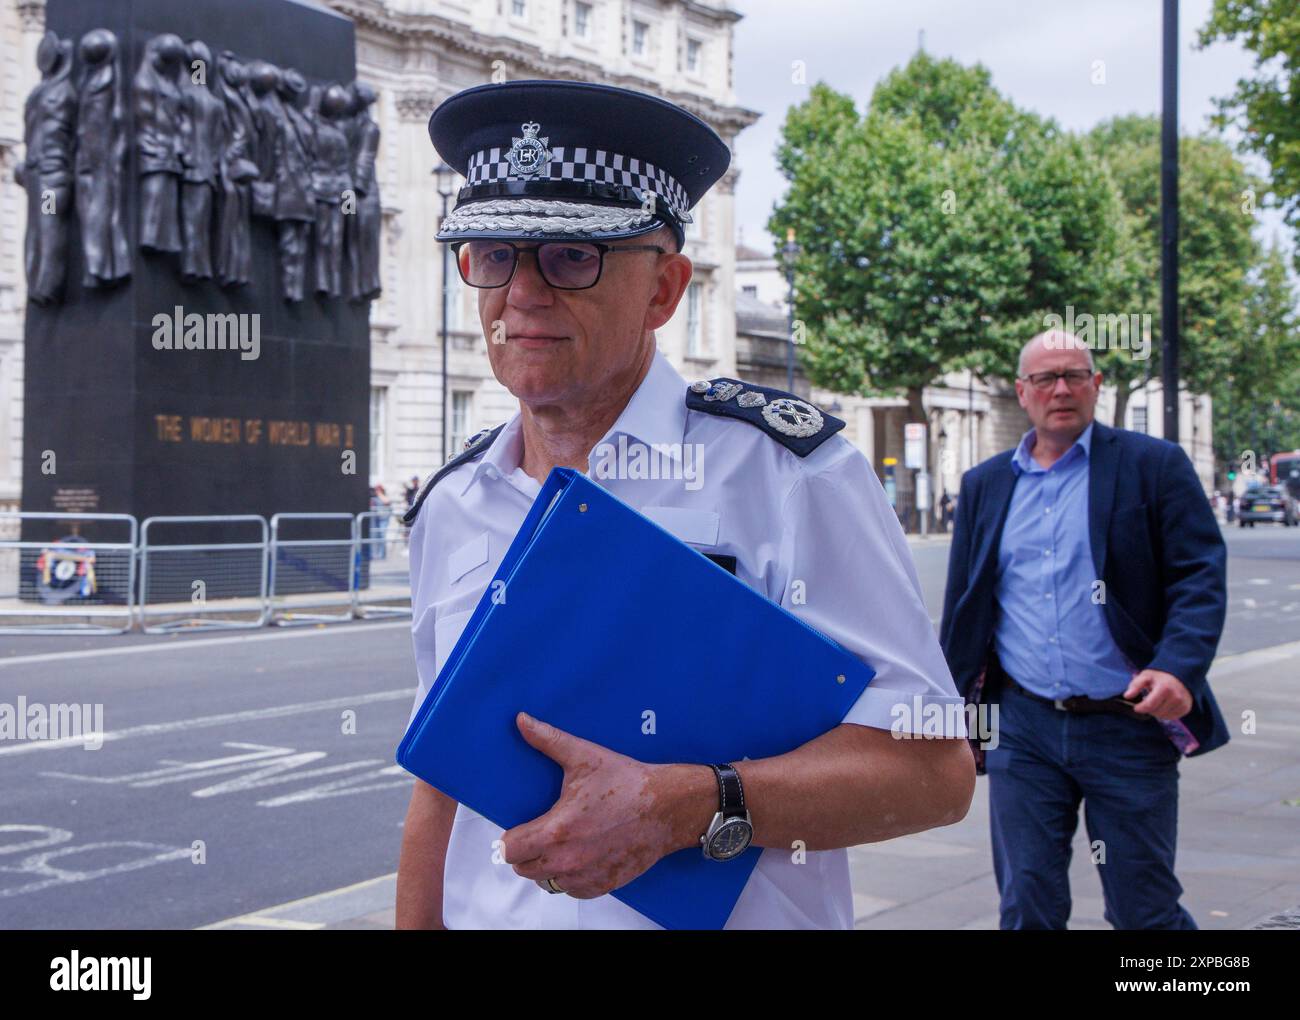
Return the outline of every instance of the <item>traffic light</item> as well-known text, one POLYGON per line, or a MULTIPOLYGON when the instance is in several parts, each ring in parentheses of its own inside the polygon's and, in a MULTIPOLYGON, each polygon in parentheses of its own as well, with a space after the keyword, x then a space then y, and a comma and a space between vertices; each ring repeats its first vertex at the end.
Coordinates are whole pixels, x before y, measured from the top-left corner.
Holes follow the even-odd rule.
POLYGON ((883 462, 885 473, 883 485, 888 500, 891 506, 897 507, 897 486, 895 472, 898 458, 890 457, 884 457, 883 462))

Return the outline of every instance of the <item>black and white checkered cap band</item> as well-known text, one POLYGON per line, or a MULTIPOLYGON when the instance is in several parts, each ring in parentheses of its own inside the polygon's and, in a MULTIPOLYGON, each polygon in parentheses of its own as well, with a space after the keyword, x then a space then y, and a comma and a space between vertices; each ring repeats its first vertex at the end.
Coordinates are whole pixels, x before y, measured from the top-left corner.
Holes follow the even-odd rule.
POLYGON ((469 185, 515 180, 561 180, 592 181, 638 188, 642 193, 651 192, 667 204, 673 215, 682 223, 690 223, 689 198, 684 188, 662 168, 636 158, 593 148, 556 146, 550 149, 551 158, 537 174, 527 176, 517 173, 505 157, 509 148, 495 147, 475 153, 469 160, 467 181, 469 185))

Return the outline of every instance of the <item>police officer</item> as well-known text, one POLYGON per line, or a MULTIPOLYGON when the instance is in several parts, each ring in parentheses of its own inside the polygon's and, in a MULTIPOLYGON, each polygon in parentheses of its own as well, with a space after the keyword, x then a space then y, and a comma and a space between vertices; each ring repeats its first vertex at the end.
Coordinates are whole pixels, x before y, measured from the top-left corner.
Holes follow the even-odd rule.
MULTIPOLYGON (((406 820, 397 890, 398 927, 652 928, 656 925, 610 895, 669 853, 691 846, 729 866, 709 839, 724 798, 742 797, 754 844, 765 848, 727 927, 851 927, 854 919, 846 847, 956 822, 968 809, 975 777, 959 700, 936 640, 904 538, 868 461, 837 432, 845 424, 792 395, 729 378, 686 382, 656 348, 655 332, 670 320, 692 277, 692 263, 681 251, 690 211, 730 163, 726 145, 705 123, 667 101, 622 89, 563 80, 484 85, 452 96, 433 113, 429 130, 436 150, 468 179, 437 237, 451 244, 463 281, 478 289, 478 308, 493 374, 520 402, 513 418, 479 435, 430 479, 408 514, 418 709, 552 467, 574 467, 867 662, 878 674, 838 727, 785 755, 723 765, 641 763, 524 715, 517 720, 522 739, 564 767, 563 792, 548 813, 506 832, 417 779, 406 820)), ((629 659, 661 629, 709 625, 680 613, 690 593, 664 591, 660 618, 626 620, 629 659)), ((726 648, 699 667, 709 682, 726 682, 726 648)), ((555 611, 564 612, 563 578, 556 578, 555 611)), ((536 658, 563 654, 563 649, 537 647, 536 658)))

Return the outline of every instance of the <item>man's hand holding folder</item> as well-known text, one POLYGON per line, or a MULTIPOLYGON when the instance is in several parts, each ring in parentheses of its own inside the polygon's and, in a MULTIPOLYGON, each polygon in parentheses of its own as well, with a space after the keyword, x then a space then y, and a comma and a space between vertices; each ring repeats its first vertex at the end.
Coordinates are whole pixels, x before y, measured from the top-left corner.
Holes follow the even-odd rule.
POLYGON ((582 899, 604 895, 632 881, 669 853, 696 845, 713 814, 716 788, 712 772, 705 766, 649 765, 563 731, 521 712, 518 717, 518 729, 528 744, 562 766, 564 774, 560 798, 546 814, 509 830, 502 836, 505 859, 520 876, 542 882, 550 878, 569 895, 582 899))

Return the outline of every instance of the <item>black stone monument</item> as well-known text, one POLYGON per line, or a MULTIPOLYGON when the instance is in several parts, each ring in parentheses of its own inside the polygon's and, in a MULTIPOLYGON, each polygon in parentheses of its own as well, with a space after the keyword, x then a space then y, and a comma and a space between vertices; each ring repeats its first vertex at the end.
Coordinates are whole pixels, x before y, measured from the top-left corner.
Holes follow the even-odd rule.
MULTIPOLYGON (((297 0, 47 0, 44 107, 29 103, 29 151, 38 139, 55 175, 43 180, 39 153, 27 153, 29 208, 36 206, 33 188, 60 201, 59 220, 40 220, 36 258, 47 291, 28 303, 25 331, 23 502, 24 510, 127 513, 137 517, 366 510, 368 498, 369 305, 348 282, 317 288, 314 276, 317 205, 334 217, 339 196, 312 191, 314 181, 335 190, 347 184, 338 152, 331 155, 340 172, 324 174, 310 164, 318 123, 337 150, 341 131, 335 87, 349 88, 355 79, 354 32, 350 19, 297 0), (70 94, 87 112, 70 146, 66 121, 70 94), (77 200, 55 185, 65 159, 77 200), (260 98, 252 79, 258 71, 277 86, 260 98), (51 275, 49 259, 63 255, 67 267, 51 275), (286 293, 285 280, 297 274, 301 293, 286 293)), ((45 541, 60 528, 25 527, 23 537, 45 541)), ((98 538, 93 521, 75 529, 91 542, 98 538)), ((331 244, 341 235, 335 219, 329 220, 331 244)))

